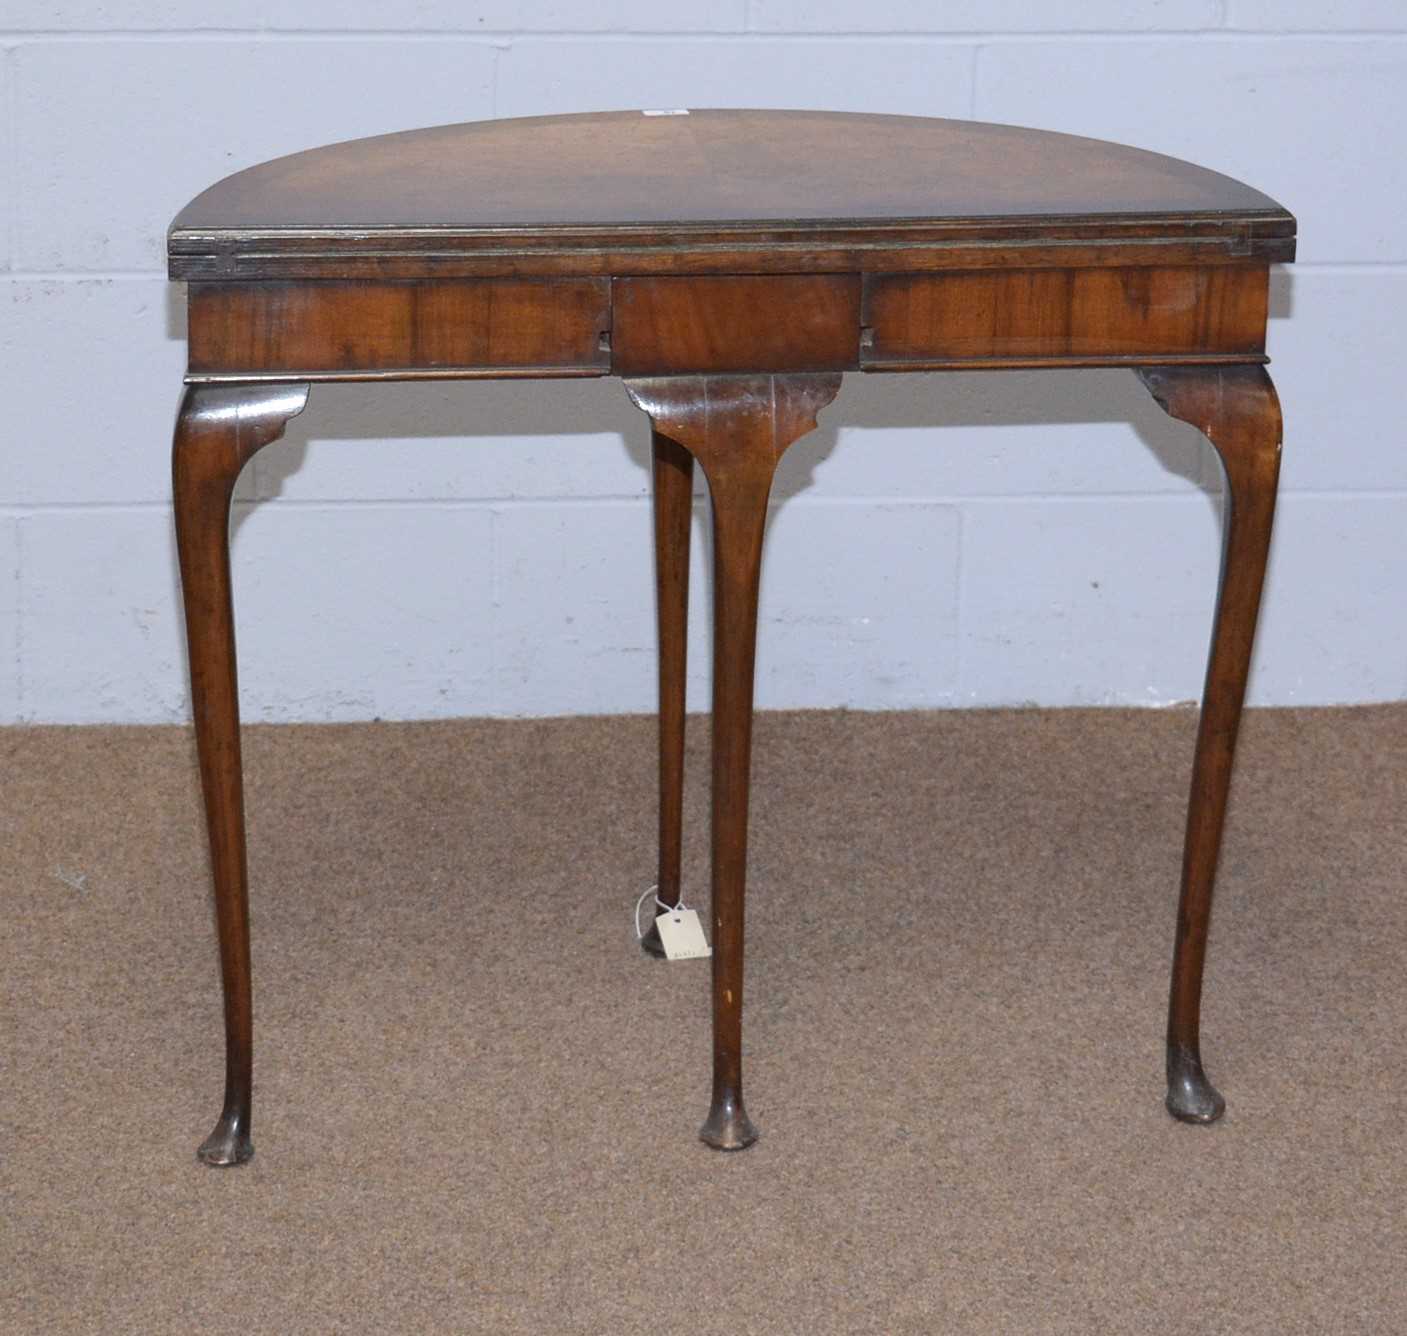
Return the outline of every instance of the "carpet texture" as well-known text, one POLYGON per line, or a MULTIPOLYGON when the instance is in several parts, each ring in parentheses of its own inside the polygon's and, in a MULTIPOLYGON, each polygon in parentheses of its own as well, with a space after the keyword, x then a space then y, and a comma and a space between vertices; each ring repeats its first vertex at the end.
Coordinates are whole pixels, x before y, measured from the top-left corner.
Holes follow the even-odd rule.
MULTIPOLYGON (((8 729, 0 742, 0 1333, 247 1333, 1314 1333, 1407 1332, 1407 706, 1251 713, 1245 722, 1213 926, 1203 1049, 1230 1111, 1213 1129, 1176 1125, 1162 1110, 1161 1038, 1194 713, 1112 711, 763 714, 756 730, 745 1050, 746 1100, 763 1139, 744 1155, 712 1153, 694 1139, 709 1098, 708 965, 645 959, 632 942, 631 907, 654 873, 653 723, 647 718, 250 728, 246 736, 256 1001, 255 1161, 237 1171, 204 1169, 192 1154, 218 1112, 222 1067, 216 957, 191 737, 182 729, 8 729)), ((707 728, 690 725, 686 898, 707 901, 707 728)))

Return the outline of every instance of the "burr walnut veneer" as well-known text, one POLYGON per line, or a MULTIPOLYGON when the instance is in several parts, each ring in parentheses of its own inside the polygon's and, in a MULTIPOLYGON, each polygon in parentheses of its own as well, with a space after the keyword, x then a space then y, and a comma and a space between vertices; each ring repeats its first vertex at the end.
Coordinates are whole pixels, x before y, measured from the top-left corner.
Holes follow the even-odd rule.
POLYGON ((1263 365, 1269 264, 1293 259, 1295 220, 1267 196, 1212 171, 1128 147, 1010 127, 914 118, 806 112, 714 111, 567 116, 449 126, 314 149, 236 174, 192 201, 169 231, 170 275, 189 284, 189 375, 173 446, 175 510, 223 977, 228 1074, 222 1115, 199 1155, 210 1164, 235 1164, 250 1156, 251 1007, 246 860, 228 539, 230 495, 242 466, 305 407, 312 382, 617 375, 653 425, 660 680, 659 896, 678 903, 690 496, 696 459, 706 474, 715 524, 712 885, 714 1088, 703 1140, 729 1150, 756 1139, 742 1097, 743 903, 758 580, 769 491, 777 460, 836 396, 843 373, 984 368, 1130 366, 1168 414, 1197 425, 1225 465, 1225 552, 1191 786, 1167 1037, 1168 1109, 1181 1120, 1212 1122, 1224 1105, 1204 1073, 1198 1039, 1202 971, 1216 860, 1273 515, 1281 436, 1276 395, 1263 365))

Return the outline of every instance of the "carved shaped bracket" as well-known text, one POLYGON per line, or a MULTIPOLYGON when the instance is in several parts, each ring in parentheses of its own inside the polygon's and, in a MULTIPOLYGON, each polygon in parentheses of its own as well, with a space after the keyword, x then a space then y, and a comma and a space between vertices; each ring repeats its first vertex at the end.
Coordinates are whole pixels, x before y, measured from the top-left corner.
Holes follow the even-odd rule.
POLYGON ((1229 473, 1248 455, 1278 454, 1284 429, 1278 398, 1269 375, 1262 365, 1142 367, 1135 372, 1157 404, 1171 417, 1192 424, 1218 449, 1229 473))
POLYGON ((1272 530, 1281 449, 1282 419, 1273 384, 1261 365, 1144 368, 1137 373, 1157 403, 1171 416, 1196 426, 1217 449, 1227 480, 1221 577, 1193 769, 1170 995, 1167 1041, 1168 1109, 1178 1120, 1210 1124, 1222 1115, 1226 1102, 1205 1075, 1200 1050, 1200 1003, 1212 897, 1240 717, 1242 711, 1272 530))
POLYGON ((246 463, 262 447, 282 437, 288 422, 305 409, 310 391, 308 384, 188 385, 178 419, 175 454, 176 468, 182 467, 182 457, 197 446, 218 452, 220 458, 207 461, 203 472, 228 476, 231 486, 246 463))
POLYGON ((632 400, 651 417, 656 431, 685 447, 699 459, 708 474, 711 488, 727 490, 728 478, 764 467, 768 477, 789 445, 816 427, 819 413, 836 398, 842 379, 838 373, 797 373, 751 376, 694 376, 627 379, 623 382, 632 400))

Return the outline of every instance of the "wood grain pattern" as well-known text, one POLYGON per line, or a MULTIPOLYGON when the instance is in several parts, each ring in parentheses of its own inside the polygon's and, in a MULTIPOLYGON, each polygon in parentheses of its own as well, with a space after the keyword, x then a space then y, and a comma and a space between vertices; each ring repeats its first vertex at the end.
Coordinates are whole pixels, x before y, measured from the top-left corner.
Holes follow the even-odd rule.
MULTIPOLYGON (((657 431, 652 433, 652 472, 655 537, 655 572, 658 639, 658 866, 655 897, 660 904, 677 906, 681 898, 683 797, 686 718, 688 611, 694 463, 693 454, 657 431)), ((653 920, 642 939, 642 947, 650 954, 662 958, 665 950, 653 920)))
POLYGON ((172 277, 314 277, 346 273, 355 256, 362 276, 505 272, 613 273, 823 271, 944 266, 949 252, 1024 250, 1028 266, 1049 247, 1072 244, 1111 248, 1130 242, 1143 254, 1170 245, 1201 264, 1223 257, 1291 258, 1295 220, 1261 192, 1204 168, 1127 146, 1015 127, 914 117, 807 111, 696 110, 684 117, 646 117, 635 111, 531 118, 438 127, 324 147, 253 167, 219 183, 193 201, 174 222, 168 241, 172 277))
POLYGON ((675 377, 626 380, 626 388, 637 405, 650 416, 655 431, 689 451, 701 463, 709 484, 713 518, 714 630, 712 742, 712 866, 714 1075, 711 1108, 699 1135, 707 1144, 722 1150, 742 1150, 758 1137, 743 1104, 741 1054, 745 893, 757 604, 767 505, 776 465, 789 445, 816 426, 817 415, 838 393, 841 377, 833 374, 743 377, 675 377))
POLYGON ((865 281, 863 319, 868 333, 860 359, 867 370, 885 370, 1007 360, 1129 360, 1154 355, 1224 354, 1238 358, 1263 352, 1268 300, 1268 268, 1257 266, 1031 270, 868 277, 865 281))
POLYGON ((845 369, 858 365, 860 329, 860 281, 857 275, 812 275, 804 276, 770 276, 618 278, 612 286, 612 371, 621 376, 743 372, 748 373, 845 369))
POLYGON ((1188 810, 1167 1032, 1168 1110, 1180 1120, 1205 1124, 1221 1117, 1226 1102, 1205 1076, 1200 1047, 1200 1003, 1213 891, 1239 725, 1244 700, 1273 523, 1281 455, 1282 423, 1277 395, 1268 374, 1260 367, 1157 369, 1139 372, 1143 383, 1168 415, 1195 425, 1216 448, 1225 477, 1221 576, 1195 753, 1188 810))
POLYGON ((186 391, 178 418, 172 452, 174 511, 189 655, 193 710, 209 842, 223 986, 226 1046, 226 1078, 223 1108, 214 1130, 198 1150, 199 1159, 216 1167, 241 1163, 251 1158, 252 1022, 246 849, 234 627, 229 560, 229 512, 234 485, 245 464, 259 449, 282 436, 288 420, 306 407, 307 385, 245 388, 190 387, 186 391))
POLYGON ((1122 266, 1134 267, 1288 262, 1295 254, 1294 224, 1282 233, 1267 230, 1274 225, 1252 222, 1239 229, 1223 217, 1200 221, 1183 218, 1157 226, 1123 219, 1071 224, 1017 220, 984 224, 981 237, 971 237, 971 223, 934 221, 886 225, 814 224, 716 228, 658 227, 622 229, 609 238, 594 230, 565 229, 548 233, 485 230, 467 234, 428 232, 412 236, 360 236, 346 240, 280 231, 272 254, 264 240, 250 240, 241 232, 206 237, 198 254, 171 253, 169 276, 189 280, 435 279, 567 276, 869 273, 1122 266))
POLYGON ((277 373, 308 380, 380 372, 606 374, 609 369, 610 285, 601 280, 515 280, 362 283, 354 280, 251 283, 192 283, 189 292, 189 355, 191 375, 277 373))

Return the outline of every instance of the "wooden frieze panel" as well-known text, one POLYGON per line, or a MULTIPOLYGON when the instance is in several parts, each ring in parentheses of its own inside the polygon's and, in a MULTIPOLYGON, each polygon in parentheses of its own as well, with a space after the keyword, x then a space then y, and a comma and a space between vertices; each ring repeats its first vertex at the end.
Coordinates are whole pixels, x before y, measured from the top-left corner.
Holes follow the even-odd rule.
POLYGON ((860 328, 860 279, 857 274, 623 277, 614 280, 612 371, 622 376, 738 372, 762 373, 839 370, 857 366, 860 328))
POLYGON ((291 376, 305 379, 376 378, 392 374, 608 374, 609 286, 605 280, 548 278, 362 282, 348 281, 193 283, 189 293, 190 366, 195 378, 216 373, 291 376))
POLYGON ((1011 270, 874 276, 866 279, 864 301, 865 342, 860 359, 867 369, 1021 361, 1135 360, 1141 357, 1196 358, 1245 357, 1263 352, 1269 270, 1264 266, 1214 266, 1011 270))

